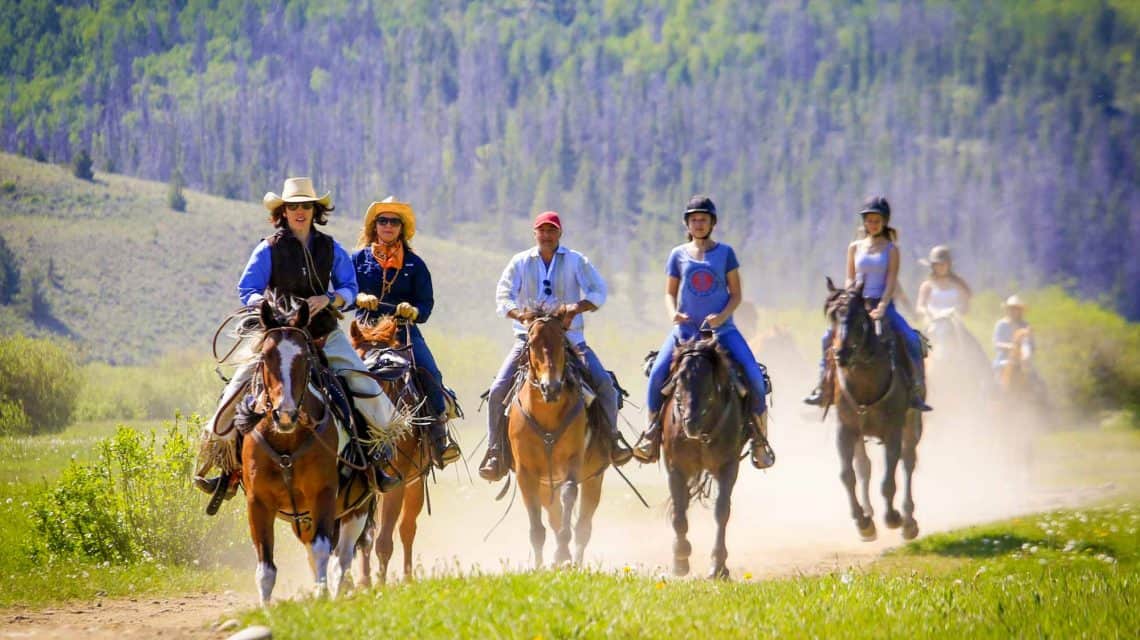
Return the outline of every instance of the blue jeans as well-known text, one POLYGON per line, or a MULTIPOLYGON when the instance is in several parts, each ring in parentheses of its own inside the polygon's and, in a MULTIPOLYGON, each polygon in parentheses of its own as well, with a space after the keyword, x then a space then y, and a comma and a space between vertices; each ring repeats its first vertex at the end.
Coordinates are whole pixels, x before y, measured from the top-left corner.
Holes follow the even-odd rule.
POLYGON ((442 375, 435 360, 422 335, 417 329, 412 332, 412 354, 423 389, 434 415, 438 416, 446 411, 446 405, 444 396, 442 375))
MULTIPOLYGON (((924 361, 921 342, 919 335, 906 321, 897 310, 892 301, 888 306, 885 316, 889 328, 900 333, 903 337, 906 350, 914 365, 915 371, 924 374, 924 361)), ((833 328, 829 327, 823 334, 821 342, 821 358, 819 366, 821 380, 826 364, 826 354, 833 340, 833 328)))
MULTIPOLYGON (((729 352, 733 360, 743 368, 750 390, 753 413, 764 413, 766 389, 762 372, 749 346, 737 329, 733 328, 717 334, 717 339, 729 352)), ((675 345, 674 338, 684 340, 691 337, 691 332, 680 326, 675 326, 662 345, 650 373, 647 405, 651 412, 660 411, 665 399, 661 392, 670 371, 675 345)))

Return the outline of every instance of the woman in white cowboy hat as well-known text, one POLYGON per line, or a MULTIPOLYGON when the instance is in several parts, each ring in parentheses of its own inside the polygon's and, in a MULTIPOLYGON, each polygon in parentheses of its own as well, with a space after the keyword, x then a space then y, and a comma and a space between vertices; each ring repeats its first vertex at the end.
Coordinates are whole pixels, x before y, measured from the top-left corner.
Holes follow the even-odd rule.
MULTIPOLYGON (((1004 316, 996 322, 992 339, 995 351, 994 368, 998 370, 1005 366, 1011 356, 1015 331, 1022 329, 1029 329, 1029 323, 1024 319, 1025 305, 1017 294, 1008 297, 1003 304, 1004 316)), ((1033 337, 1030 330, 1028 338, 1031 350, 1033 337)))
POLYGON ((917 311, 929 323, 952 314, 962 315, 968 312, 972 291, 966 282, 954 271, 950 249, 944 245, 938 245, 931 249, 928 260, 919 260, 922 264, 929 267, 930 273, 920 286, 917 301, 917 311))
MULTIPOLYGON (((344 373, 355 396, 355 405, 373 429, 386 431, 393 418, 394 408, 375 381, 366 375, 353 374, 366 370, 365 366, 338 325, 338 310, 356 298, 357 286, 353 265, 345 249, 330 236, 318 231, 313 225, 326 225, 328 213, 334 209, 330 194, 317 195, 310 178, 286 178, 281 194, 266 193, 263 202, 275 231, 259 243, 253 251, 238 282, 237 291, 242 304, 248 306, 258 305, 268 294, 293 296, 308 306, 311 319, 307 328, 314 341, 324 339, 323 349, 331 368, 344 373)), ((235 453, 236 432, 232 427, 233 418, 246 393, 246 387, 256 363, 250 362, 238 368, 223 392, 221 403, 204 431, 204 441, 195 478, 195 485, 211 494, 225 478, 230 482, 231 496, 239 469, 235 453), (215 464, 220 467, 223 476, 206 480, 205 475, 215 464)), ((383 488, 393 486, 395 481, 377 470, 383 488)))
POLYGON ((430 271, 422 258, 413 252, 410 243, 415 234, 416 218, 411 205, 390 197, 380 202, 373 202, 366 211, 362 228, 352 260, 359 289, 356 299, 356 319, 367 324, 374 322, 381 315, 393 314, 409 322, 413 358, 421 377, 421 383, 434 416, 430 426, 433 462, 441 468, 460 458, 460 450, 447 434, 447 412, 442 375, 418 326, 428 320, 434 308, 434 294, 430 271))

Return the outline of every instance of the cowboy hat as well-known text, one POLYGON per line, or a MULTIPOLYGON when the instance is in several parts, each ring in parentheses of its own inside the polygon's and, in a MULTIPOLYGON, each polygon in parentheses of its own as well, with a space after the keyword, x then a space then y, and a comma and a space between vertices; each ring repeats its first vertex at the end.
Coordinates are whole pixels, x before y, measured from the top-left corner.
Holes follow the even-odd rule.
POLYGON ((394 196, 389 196, 383 200, 371 203, 366 212, 361 237, 363 241, 375 224, 376 219, 382 213, 391 213, 397 215, 402 222, 404 242, 410 242, 415 234, 416 218, 413 210, 410 204, 396 200, 394 196))
POLYGON ((263 204, 270 211, 274 211, 283 204, 292 203, 315 202, 327 208, 331 205, 331 192, 327 192, 322 196, 317 197, 311 178, 305 177, 286 178, 283 186, 281 195, 268 191, 263 198, 263 204))
POLYGON ((924 266, 929 267, 935 264, 952 262, 952 257, 949 247, 945 245, 939 245, 932 248, 927 259, 920 259, 918 262, 924 266))
POLYGON ((1026 306, 1023 302, 1018 295, 1015 294, 1008 297, 1005 301, 1003 305, 1005 307, 1019 307, 1023 308, 1026 306))

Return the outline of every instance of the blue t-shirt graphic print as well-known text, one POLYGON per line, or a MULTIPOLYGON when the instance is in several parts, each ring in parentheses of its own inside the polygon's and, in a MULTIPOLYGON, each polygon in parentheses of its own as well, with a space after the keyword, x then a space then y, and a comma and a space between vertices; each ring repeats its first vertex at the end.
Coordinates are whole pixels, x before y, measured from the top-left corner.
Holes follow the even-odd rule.
MULTIPOLYGON (((666 268, 667 275, 680 279, 678 298, 678 310, 688 315, 690 320, 680 326, 682 337, 687 338, 699 332, 700 325, 708 315, 720 313, 727 305, 730 297, 727 285, 727 274, 740 266, 730 245, 719 243, 705 252, 704 260, 694 259, 684 245, 675 247, 670 254, 666 268)), ((720 333, 736 328, 730 317, 716 332, 720 333)))

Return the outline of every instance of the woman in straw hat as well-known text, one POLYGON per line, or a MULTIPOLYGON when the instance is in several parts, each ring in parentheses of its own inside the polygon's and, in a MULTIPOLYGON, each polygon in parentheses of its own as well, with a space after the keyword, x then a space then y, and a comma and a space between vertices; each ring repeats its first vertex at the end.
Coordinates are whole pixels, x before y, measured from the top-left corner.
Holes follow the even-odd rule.
MULTIPOLYGON (((357 373, 367 369, 338 325, 339 309, 355 299, 357 292, 355 272, 348 254, 332 237, 317 230, 313 225, 325 225, 334 207, 329 192, 318 197, 310 178, 286 178, 281 194, 266 193, 263 202, 275 231, 255 247, 238 282, 237 291, 243 305, 256 306, 268 295, 293 297, 309 307, 310 319, 308 330, 314 340, 324 339, 323 349, 331 368, 345 375, 354 394, 356 407, 374 431, 385 431, 393 419, 394 408, 375 381, 357 373)), ((236 474, 240 470, 236 456, 236 433, 232 423, 236 413, 250 411, 246 389, 255 367, 252 361, 238 368, 224 390, 221 403, 204 431, 204 440, 194 485, 211 494, 224 479, 230 481, 230 496, 236 488, 236 474), (205 479, 205 475, 215 465, 223 471, 220 478, 205 479)), ((390 488, 396 482, 378 470, 382 488, 390 488)))
POLYGON ((381 315, 393 314, 409 322, 413 358, 434 417, 430 425, 433 462, 441 468, 461 457, 459 448, 449 436, 446 427, 448 417, 442 375, 418 326, 428 320, 435 305, 431 275, 424 260, 412 251, 410 243, 415 234, 416 219, 411 205, 390 197, 380 202, 374 202, 368 207, 352 261, 360 291, 355 298, 357 320, 370 325, 381 315))
POLYGON ((961 315, 967 313, 972 292, 967 283, 954 271, 950 249, 942 244, 931 249, 928 260, 919 261, 930 268, 930 273, 918 289, 917 310, 928 323, 955 313, 961 315))
MULTIPOLYGON (((893 301, 899 290, 898 277, 900 253, 896 245, 897 231, 890 225, 891 207, 884 196, 873 196, 866 199, 858 213, 861 218, 857 239, 850 244, 847 251, 845 288, 861 282, 863 298, 875 304, 869 315, 875 320, 885 319, 891 328, 902 337, 906 350, 899 364, 906 370, 911 381, 911 407, 923 411, 932 410, 925 402, 925 377, 924 354, 920 336, 906 321, 897 310, 893 301)), ((823 357, 820 363, 820 383, 803 402, 813 405, 822 405, 824 400, 823 387, 827 351, 831 345, 833 332, 829 328, 822 340, 823 357)))

